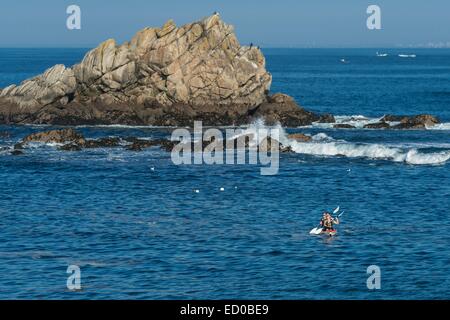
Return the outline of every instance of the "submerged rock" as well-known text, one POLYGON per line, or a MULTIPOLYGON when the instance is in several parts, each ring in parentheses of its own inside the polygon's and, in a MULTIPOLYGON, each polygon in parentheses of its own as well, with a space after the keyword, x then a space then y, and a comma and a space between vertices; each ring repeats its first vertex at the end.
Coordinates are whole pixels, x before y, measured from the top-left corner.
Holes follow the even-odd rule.
POLYGON ((333 125, 333 128, 338 129, 355 129, 356 127, 352 125, 348 124, 346 124, 340 123, 342 124, 337 124, 333 125))
POLYGON ((0 131, 0 138, 5 138, 3 139, 7 138, 10 138, 11 136, 10 132, 6 131, 0 131))
POLYGON ((298 133, 294 134, 290 134, 288 135, 288 139, 295 140, 299 142, 308 142, 312 140, 312 137, 304 134, 298 133))
POLYGON ((387 122, 381 121, 382 122, 375 123, 371 123, 364 126, 364 128, 371 129, 389 129, 390 127, 390 126, 387 122))
POLYGON ((126 149, 132 151, 141 151, 147 148, 163 144, 165 140, 159 139, 161 140, 145 140, 132 137, 131 138, 127 138, 127 140, 132 142, 130 145, 126 146, 126 149))
POLYGON ((121 139, 116 137, 104 137, 106 138, 102 138, 94 140, 86 140, 80 145, 84 148, 111 148, 116 147, 120 145, 121 139))
POLYGON ((394 129, 424 129, 428 127, 431 127, 435 125, 440 123, 439 119, 431 115, 423 114, 424 115, 406 116, 396 116, 388 115, 383 118, 384 121, 390 121, 401 122, 398 124, 391 127, 394 129))
MULTIPOLYGON (((54 130, 43 132, 34 133, 27 136, 22 140, 22 143, 36 142, 49 143, 57 143, 61 144, 71 142, 80 145, 84 144, 86 142, 83 136, 72 128, 68 128, 70 129, 54 130)), ((19 148, 21 146, 15 145, 19 148)))
POLYGON ((170 151, 177 142, 173 142, 167 139, 147 140, 131 137, 122 138, 118 137, 104 137, 96 139, 87 139, 80 133, 70 128, 71 129, 54 130, 36 133, 30 135, 25 138, 14 146, 14 150, 18 151, 22 150, 27 143, 31 142, 54 143, 63 144, 57 149, 65 151, 81 151, 82 149, 105 148, 110 148, 119 147, 125 144, 125 149, 133 151, 142 151, 143 149, 155 146, 160 146, 163 150, 170 151))
POLYGON ((18 142, 20 143, 16 143, 13 148, 15 150, 22 150, 24 147, 22 142, 18 142))
POLYGON ((9 153, 14 156, 23 155, 24 153, 23 151, 19 150, 14 150, 9 153))
POLYGON ((82 149, 83 148, 79 145, 74 143, 68 143, 70 144, 66 144, 58 148, 59 150, 68 151, 81 151, 82 149))
POLYGON ((286 127, 296 127, 309 125, 313 122, 318 121, 321 117, 298 106, 294 99, 284 94, 278 93, 268 98, 268 102, 264 103, 251 112, 251 116, 253 119, 264 118, 267 125, 273 125, 280 124, 286 127))
POLYGON ((323 116, 322 114, 317 122, 320 123, 335 123, 336 121, 335 117, 331 114, 323 114, 323 116))

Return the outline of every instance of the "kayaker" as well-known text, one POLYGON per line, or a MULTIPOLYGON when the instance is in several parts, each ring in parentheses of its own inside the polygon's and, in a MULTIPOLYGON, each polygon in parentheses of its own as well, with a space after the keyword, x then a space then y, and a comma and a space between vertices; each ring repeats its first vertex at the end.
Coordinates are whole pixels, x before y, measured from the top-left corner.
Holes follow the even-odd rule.
POLYGON ((323 228, 322 231, 326 232, 327 231, 334 231, 334 224, 339 224, 339 219, 337 218, 333 218, 330 213, 326 212, 327 213, 324 213, 325 218, 323 218, 321 224, 323 228))

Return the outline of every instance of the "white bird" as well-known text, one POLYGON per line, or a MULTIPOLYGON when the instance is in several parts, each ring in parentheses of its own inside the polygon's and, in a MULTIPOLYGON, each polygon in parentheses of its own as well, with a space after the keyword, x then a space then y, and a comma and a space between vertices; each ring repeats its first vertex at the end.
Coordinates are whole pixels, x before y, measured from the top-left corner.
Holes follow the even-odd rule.
POLYGON ((222 187, 221 186, 220 191, 224 192, 222 191, 224 191, 226 190, 222 187))
POLYGON ((201 191, 197 189, 194 190, 195 193, 199 193, 201 191))

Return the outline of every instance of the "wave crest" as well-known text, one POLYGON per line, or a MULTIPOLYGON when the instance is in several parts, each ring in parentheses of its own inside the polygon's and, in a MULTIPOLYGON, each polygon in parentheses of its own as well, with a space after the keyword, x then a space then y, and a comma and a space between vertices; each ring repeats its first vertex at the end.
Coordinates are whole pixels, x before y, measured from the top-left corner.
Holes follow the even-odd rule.
MULTIPOLYGON (((280 143, 287 147, 289 146, 293 152, 300 154, 304 154, 316 156, 324 156, 328 157, 341 156, 352 158, 365 158, 379 160, 387 160, 400 163, 405 163, 413 165, 429 165, 442 164, 446 162, 450 159, 450 150, 445 150, 441 152, 424 152, 416 148, 409 148, 386 145, 387 144, 365 143, 355 143, 342 140, 336 140, 324 133, 319 133, 313 136, 310 142, 300 142, 289 138, 286 132, 279 125, 275 127, 280 130, 280 143)), ((246 135, 265 125, 259 122, 251 125, 245 131, 246 135)))

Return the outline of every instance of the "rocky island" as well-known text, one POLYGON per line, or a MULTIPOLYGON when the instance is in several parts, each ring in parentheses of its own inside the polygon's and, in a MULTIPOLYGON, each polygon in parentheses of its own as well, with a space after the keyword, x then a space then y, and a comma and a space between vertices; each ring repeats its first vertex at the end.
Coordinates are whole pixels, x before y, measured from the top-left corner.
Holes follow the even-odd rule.
POLYGON ((269 95, 272 77, 265 67, 265 59, 260 49, 254 46, 240 46, 232 27, 223 22, 217 13, 200 21, 178 27, 170 19, 162 28, 146 28, 138 32, 129 42, 119 45, 111 38, 86 54, 82 62, 72 67, 57 65, 18 86, 12 85, 0 91, 0 124, 51 124, 56 125, 113 124, 169 126, 190 126, 194 120, 202 120, 205 125, 241 125, 263 116, 269 124, 278 122, 286 126, 296 126, 307 125, 315 121, 333 121, 331 116, 321 117, 298 106, 291 97, 281 94, 269 95))

